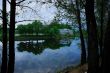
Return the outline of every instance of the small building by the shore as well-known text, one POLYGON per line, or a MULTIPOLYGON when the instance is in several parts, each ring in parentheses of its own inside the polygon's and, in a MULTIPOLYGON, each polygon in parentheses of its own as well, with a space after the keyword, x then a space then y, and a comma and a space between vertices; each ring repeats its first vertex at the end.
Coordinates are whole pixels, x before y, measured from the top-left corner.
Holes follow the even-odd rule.
POLYGON ((63 35, 68 35, 66 34, 70 35, 73 35, 73 31, 70 29, 65 29, 67 28, 63 29, 59 29, 60 34, 63 35))

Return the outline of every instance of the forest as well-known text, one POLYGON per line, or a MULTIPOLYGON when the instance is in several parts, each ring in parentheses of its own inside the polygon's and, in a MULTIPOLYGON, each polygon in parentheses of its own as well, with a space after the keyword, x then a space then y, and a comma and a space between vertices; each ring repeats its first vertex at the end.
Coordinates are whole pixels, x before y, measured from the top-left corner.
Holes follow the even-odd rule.
MULTIPOLYGON (((77 62, 78 62, 78 67, 83 67, 86 63, 87 67, 87 71, 73 72, 68 71, 64 72, 58 72, 61 73, 86 73, 84 72, 91 73, 110 73, 110 59, 109 55, 110 55, 109 51, 110 43, 109 44, 110 38, 110 0, 0 0, 1 1, 0 6, 1 4, 0 15, 0 42, 2 43, 2 47, 0 46, 2 48, 1 59, 0 67, 1 73, 59 73, 55 70, 64 70, 66 66, 67 67, 72 63, 71 65, 73 65, 77 62), (51 21, 50 22, 46 22, 41 20, 36 19, 38 18, 32 19, 35 18, 30 16, 40 15, 36 13, 40 10, 37 9, 39 6, 41 10, 40 4, 41 6, 46 5, 47 5, 55 7, 56 11, 53 19, 51 18, 50 17, 51 21), (66 46, 59 43, 57 42, 62 42, 62 38, 64 41, 71 42, 71 40, 67 41, 68 39, 72 39, 74 43, 75 39, 75 38, 80 39, 79 44, 80 50, 79 48, 77 52, 79 58, 77 58, 77 55, 71 55, 71 53, 75 53, 74 50, 76 49, 71 49, 66 46), (21 60, 20 64, 17 63, 21 57, 25 56, 26 55, 21 55, 21 53, 19 52, 25 53, 29 52, 29 58, 24 62, 27 62, 35 57, 34 61, 37 63, 33 62, 27 69, 31 69, 28 71, 21 71, 24 65, 20 66, 23 62, 21 60), (65 34, 67 35, 60 34, 60 29, 66 29, 65 31, 66 33, 66 30, 72 30, 72 35, 69 34, 69 31, 65 34), (54 71, 51 71, 51 62, 53 66, 53 64, 56 63, 56 65, 53 70, 54 71), (54 56, 58 58, 59 57, 63 55, 61 54, 68 54, 66 55, 65 55, 59 59, 59 64, 58 61, 54 56), (25 18, 26 17, 22 18, 23 17, 22 15, 30 17, 29 19, 25 18), (78 61, 77 61, 73 64, 73 58, 75 61, 75 57, 78 61), (68 66, 66 64, 66 59, 68 59, 68 66), (43 48, 52 48, 52 50, 48 49, 43 50, 45 49, 43 48), (21 51, 16 53, 16 44, 17 46, 17 51, 21 51), (29 16, 27 16, 31 13, 33 13, 33 15, 29 16), (49 61, 48 66, 46 64, 49 59, 49 61), (27 15, 23 14, 23 13, 27 12, 27 15), (64 48, 68 50, 65 51, 63 50, 64 48), (48 56, 46 60, 45 58, 46 55, 48 56), (49 66, 50 68, 47 69, 45 68, 49 66), (21 18, 18 18, 20 14, 21 18), (44 36, 44 39, 40 38, 44 36), (33 53, 33 57, 30 56, 33 53), (29 10, 31 12, 28 12, 28 8, 29 10), (70 57, 72 57, 70 62, 70 57), (61 61, 63 63, 60 65, 61 61), (19 55, 18 59, 16 56, 18 56, 19 55), (23 41, 27 41, 26 43, 23 41), (69 54, 65 53, 68 52, 69 54), (43 63, 40 62, 43 61, 43 63), (29 22, 31 23, 26 23, 29 22), (60 48, 59 50, 57 49, 60 48), (61 51, 60 53, 58 52, 61 51), (49 52, 46 54, 45 53, 49 52), (40 54, 43 53, 42 55, 40 54), (41 71, 40 69, 41 66, 41 71), (63 45, 63 49, 62 48, 63 45)), ((74 46, 70 47, 73 48, 77 48, 74 46)), ((49 19, 50 16, 45 17, 49 19)), ((46 15, 46 12, 42 14, 46 15)), ((50 10, 54 10, 54 8, 53 9, 50 10)))

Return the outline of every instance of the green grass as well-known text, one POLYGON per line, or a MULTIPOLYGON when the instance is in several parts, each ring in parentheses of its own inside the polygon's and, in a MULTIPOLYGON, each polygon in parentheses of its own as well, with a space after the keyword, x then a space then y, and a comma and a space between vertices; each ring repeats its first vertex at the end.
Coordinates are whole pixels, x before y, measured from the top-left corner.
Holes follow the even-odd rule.
MULTIPOLYGON (((47 39, 52 38, 50 37, 57 39, 68 38, 72 39, 76 37, 80 37, 80 36, 79 32, 75 32, 75 33, 72 34, 74 35, 65 35, 59 36, 61 35, 56 36, 58 35, 54 36, 49 36, 45 35, 47 36, 44 36, 40 35, 42 36, 32 35, 25 35, 15 36, 15 40, 18 41, 32 40, 37 40, 40 39, 38 40, 42 39, 41 40, 45 39, 43 40, 47 39)), ((87 36, 87 33, 86 32, 82 32, 84 33, 84 38, 88 37, 87 36)), ((0 42, 2 39, 2 34, 0 32, 0 42)), ((8 38, 8 37, 7 36, 7 38, 8 38)))

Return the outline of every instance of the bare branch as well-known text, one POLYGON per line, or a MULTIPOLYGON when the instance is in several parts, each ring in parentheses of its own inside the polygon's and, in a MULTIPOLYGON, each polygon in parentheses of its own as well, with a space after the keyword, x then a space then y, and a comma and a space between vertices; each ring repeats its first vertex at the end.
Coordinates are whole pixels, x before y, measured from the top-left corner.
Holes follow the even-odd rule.
POLYGON ((15 4, 19 4, 27 0, 23 0, 18 2, 15 4))
POLYGON ((20 21, 16 21, 16 23, 18 23, 28 21, 36 21, 34 20, 22 20, 20 21))
POLYGON ((23 8, 29 8, 30 9, 37 14, 37 11, 32 8, 28 6, 20 5, 16 5, 23 8))
POLYGON ((8 0, 7 0, 10 5, 12 3, 8 0))
MULTIPOLYGON (((25 1, 26 0, 21 0, 23 1, 20 1, 16 3, 17 5, 25 1)), ((12 3, 8 0, 7 0, 10 5, 12 3)))

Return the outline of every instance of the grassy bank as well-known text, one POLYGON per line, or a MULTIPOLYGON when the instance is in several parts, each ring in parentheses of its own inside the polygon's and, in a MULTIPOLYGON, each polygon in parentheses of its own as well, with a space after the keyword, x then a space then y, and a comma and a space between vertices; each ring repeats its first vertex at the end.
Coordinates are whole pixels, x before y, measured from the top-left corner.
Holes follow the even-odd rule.
POLYGON ((87 64, 83 64, 85 65, 79 65, 75 67, 71 66, 72 67, 68 67, 62 70, 63 71, 59 71, 56 73, 86 73, 87 71, 87 64))
MULTIPOLYGON (((43 40, 55 38, 56 37, 47 36, 43 36, 31 35, 22 35, 16 36, 15 34, 15 41, 24 41, 37 40, 43 40)), ((0 41, 2 41, 2 36, 0 36, 0 41)), ((8 38, 8 37, 7 36, 7 38, 8 38)))
MULTIPOLYGON (((75 36, 64 36, 60 37, 62 36, 58 36, 46 35, 15 35, 15 41, 24 41, 37 40, 45 40, 54 39, 59 40, 63 38, 70 38, 70 39, 74 37, 75 36)), ((0 41, 2 41, 2 35, 0 35, 0 41)), ((9 37, 8 35, 7 39, 9 37)))

